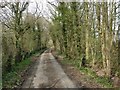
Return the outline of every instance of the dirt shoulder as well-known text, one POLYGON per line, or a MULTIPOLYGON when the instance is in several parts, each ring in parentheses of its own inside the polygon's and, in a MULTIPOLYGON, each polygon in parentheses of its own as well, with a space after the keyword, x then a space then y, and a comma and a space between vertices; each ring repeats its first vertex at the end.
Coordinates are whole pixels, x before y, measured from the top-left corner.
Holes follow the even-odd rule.
POLYGON ((90 79, 89 76, 86 75, 79 70, 75 67, 71 65, 67 64, 63 64, 62 61, 63 60, 62 57, 54 52, 52 53, 56 59, 62 67, 64 71, 68 76, 77 86, 77 87, 90 88, 103 88, 103 86, 98 83, 97 83, 93 80, 90 79))
MULTIPOLYGON (((36 67, 38 63, 38 58, 40 58, 38 56, 33 56, 31 57, 31 61, 32 63, 30 65, 25 71, 22 76, 21 85, 18 88, 26 88, 26 86, 28 86, 29 84, 31 84, 32 80, 36 71, 36 67), (27 79, 28 81, 26 82, 27 79)), ((28 87, 27 88, 28 88, 28 87)))

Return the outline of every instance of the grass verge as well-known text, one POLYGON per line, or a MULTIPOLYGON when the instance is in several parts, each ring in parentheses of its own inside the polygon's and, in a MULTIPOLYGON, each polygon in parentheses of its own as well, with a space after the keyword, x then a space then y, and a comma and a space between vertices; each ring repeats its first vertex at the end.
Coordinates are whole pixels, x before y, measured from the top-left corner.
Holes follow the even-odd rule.
POLYGON ((87 75, 90 80, 93 80, 101 85, 106 88, 112 88, 112 86, 113 88, 112 83, 109 78, 104 77, 100 77, 96 75, 96 71, 95 73, 91 68, 85 67, 79 67, 79 64, 77 60, 69 60, 64 58, 64 60, 62 60, 62 64, 68 64, 73 66, 78 69, 78 70, 86 75, 87 75))
POLYGON ((3 81, 2 79, 3 83, 4 84, 2 84, 4 88, 12 88, 17 87, 20 83, 20 81, 22 77, 21 76, 21 72, 22 72, 27 69, 27 67, 33 62, 29 59, 31 58, 26 58, 28 59, 24 60, 18 64, 14 65, 11 71, 8 73, 3 74, 3 81))
POLYGON ((85 67, 86 68, 82 67, 80 68, 79 68, 81 72, 82 72, 88 75, 90 80, 93 80, 100 84, 105 88, 112 88, 112 86, 113 88, 112 83, 109 78, 105 77, 101 77, 97 76, 95 72, 89 68, 85 67))
POLYGON ((33 62, 31 59, 31 57, 40 55, 44 50, 41 50, 39 53, 38 50, 35 54, 35 51, 30 57, 25 59, 26 60, 21 60, 23 61, 13 66, 11 71, 3 74, 2 77, 2 87, 5 88, 14 88, 18 87, 21 83, 21 82, 23 75, 28 68, 33 62))

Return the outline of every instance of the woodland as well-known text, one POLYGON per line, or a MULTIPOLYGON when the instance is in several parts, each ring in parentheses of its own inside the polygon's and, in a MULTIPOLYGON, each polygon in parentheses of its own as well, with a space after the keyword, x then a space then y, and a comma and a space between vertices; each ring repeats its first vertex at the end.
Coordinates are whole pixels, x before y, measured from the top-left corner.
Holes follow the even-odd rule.
POLYGON ((120 24, 118 23, 120 14, 119 10, 120 8, 120 3, 113 0, 113 2, 55 2, 57 3, 48 2, 48 6, 51 14, 49 19, 45 17, 41 13, 42 9, 40 9, 40 4, 36 2, 36 10, 33 12, 29 12, 28 9, 30 2, 9 2, 5 1, 0 3, 0 27, 2 35, 0 38, 2 38, 2 50, 1 55, 2 53, 2 79, 1 83, 3 83, 3 87, 7 87, 11 88, 15 82, 19 82, 19 73, 27 67, 31 62, 29 59, 32 55, 43 50, 47 49, 52 48, 56 51, 62 56, 67 63, 72 62, 76 67, 80 68, 90 70, 95 73, 99 77, 104 77, 104 79, 117 84, 120 80, 120 24))

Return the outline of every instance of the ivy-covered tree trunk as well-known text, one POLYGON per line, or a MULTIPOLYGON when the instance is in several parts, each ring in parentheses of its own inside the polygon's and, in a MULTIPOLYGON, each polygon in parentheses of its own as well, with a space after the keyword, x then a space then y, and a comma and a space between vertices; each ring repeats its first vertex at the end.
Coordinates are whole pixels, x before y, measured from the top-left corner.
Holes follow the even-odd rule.
POLYGON ((25 2, 22 6, 21 8, 20 6, 20 2, 16 2, 12 4, 11 5, 12 10, 13 8, 12 12, 14 15, 14 28, 16 40, 16 46, 17 52, 15 58, 15 63, 20 62, 21 62, 23 57, 22 52, 22 39, 24 32, 24 30, 26 29, 22 28, 22 15, 26 8, 27 8, 28 2, 25 2))
POLYGON ((86 11, 85 16, 85 27, 86 25, 85 32, 85 38, 86 42, 85 40, 86 44, 86 52, 85 50, 86 54, 86 59, 88 62, 89 58, 89 26, 88 19, 89 21, 88 15, 89 11, 88 6, 88 2, 86 2, 85 5, 85 13, 86 11))
POLYGON ((37 27, 38 31, 37 33, 38 45, 37 49, 40 50, 41 48, 41 29, 39 23, 37 23, 37 27))
POLYGON ((66 13, 65 9, 66 7, 64 2, 61 2, 60 5, 61 9, 60 7, 62 18, 62 32, 64 45, 65 53, 66 57, 68 57, 67 48, 68 50, 67 43, 67 33, 66 26, 67 28, 66 23, 67 18, 66 15, 65 11, 66 13))
POLYGON ((16 36, 16 44, 17 52, 15 58, 15 63, 18 63, 22 61, 22 52, 21 45, 21 41, 19 36, 16 36))
POLYGON ((117 59, 118 63, 118 70, 117 68, 118 72, 118 76, 120 77, 120 24, 118 27, 118 61, 117 59))

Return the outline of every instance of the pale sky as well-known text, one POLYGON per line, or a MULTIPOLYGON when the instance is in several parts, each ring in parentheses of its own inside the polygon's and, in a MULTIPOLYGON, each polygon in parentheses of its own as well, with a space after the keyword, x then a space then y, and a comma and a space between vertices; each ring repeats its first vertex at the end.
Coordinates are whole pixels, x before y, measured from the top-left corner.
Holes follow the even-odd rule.
POLYGON ((39 6, 37 7, 39 7, 39 11, 37 12, 41 11, 42 12, 42 16, 43 15, 46 17, 51 15, 49 9, 50 9, 50 5, 48 5, 47 1, 52 2, 53 3, 57 1, 55 0, 29 0, 30 2, 29 8, 29 12, 33 12, 34 13, 36 9, 36 2, 37 2, 39 6))
MULTIPOLYGON (((58 1, 72 2, 75 1, 75 0, 5 0, 5 1, 7 1, 7 2, 15 2, 15 1, 20 1, 21 3, 22 1, 25 2, 25 1, 29 1, 30 2, 28 11, 29 10, 29 12, 31 12, 34 13, 36 9, 36 1, 38 3, 39 11, 41 11, 42 15, 44 15, 44 17, 50 17, 52 15, 50 14, 50 10, 49 9, 53 9, 51 5, 47 3, 47 1, 51 2, 55 4, 58 1)), ((119 0, 87 0, 87 1, 96 1, 99 2, 99 1, 108 1, 109 3, 110 1, 115 1, 118 2, 119 0)), ((83 2, 84 0, 76 0, 77 2, 83 2)), ((3 2, 4 0, 0 0, 0 2, 3 2)), ((85 1, 86 1, 86 0, 85 1)))
POLYGON ((47 2, 48 1, 53 3, 57 1, 58 0, 0 0, 0 2, 5 2, 3 1, 12 2, 17 2, 15 1, 19 2, 17 1, 24 2, 29 1, 30 3, 28 9, 28 10, 30 13, 34 13, 36 10, 36 6, 37 8, 36 3, 38 3, 38 9, 39 7, 38 14, 41 10, 41 14, 45 16, 43 17, 47 17, 51 15, 50 12, 49 8, 50 9, 51 8, 49 3, 49 6, 47 2))

